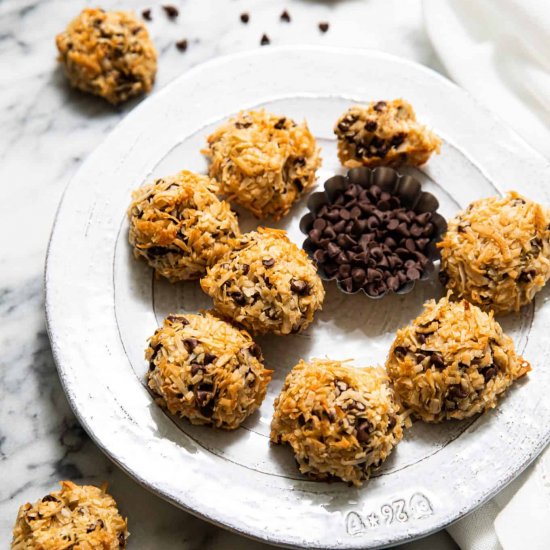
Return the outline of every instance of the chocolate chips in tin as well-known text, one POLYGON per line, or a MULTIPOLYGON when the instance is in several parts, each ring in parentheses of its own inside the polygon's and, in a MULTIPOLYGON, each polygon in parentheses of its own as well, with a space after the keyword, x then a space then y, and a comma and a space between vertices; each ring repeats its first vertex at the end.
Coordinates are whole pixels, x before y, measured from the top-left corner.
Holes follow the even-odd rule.
POLYGON ((304 249, 317 265, 320 277, 325 280, 336 280, 339 288, 346 293, 354 293, 363 290, 370 298, 381 298, 389 292, 404 294, 411 291, 417 280, 427 279, 434 270, 433 262, 439 258, 439 253, 435 245, 447 228, 444 218, 436 212, 440 204, 432 194, 422 191, 420 183, 414 177, 402 175, 388 167, 372 169, 362 167, 350 169, 345 176, 334 176, 325 182, 325 191, 311 195, 308 204, 309 213, 302 218, 299 229, 308 236, 303 245, 304 249))

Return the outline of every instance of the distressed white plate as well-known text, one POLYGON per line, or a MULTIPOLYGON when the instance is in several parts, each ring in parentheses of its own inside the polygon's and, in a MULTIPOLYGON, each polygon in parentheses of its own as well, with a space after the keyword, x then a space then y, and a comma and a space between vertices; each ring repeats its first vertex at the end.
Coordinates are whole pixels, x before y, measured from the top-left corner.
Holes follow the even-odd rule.
MULTIPOLYGON (((402 97, 412 102, 421 118, 445 139, 442 153, 416 174, 441 201, 441 212, 448 217, 473 199, 514 188, 539 201, 549 203, 550 166, 515 135, 453 84, 426 68, 380 53, 352 50, 301 48, 268 49, 215 60, 188 72, 136 108, 90 156, 65 193, 52 235, 46 273, 48 327, 59 372, 72 407, 96 443, 121 467, 148 488, 190 512, 241 533, 280 545, 314 548, 376 548, 415 538, 442 528, 486 501, 530 463, 550 437, 550 370, 547 365, 550 308, 545 291, 521 314, 504 319, 504 325, 534 368, 526 381, 517 385, 491 414, 466 422, 433 426, 416 423, 379 473, 364 488, 350 488, 342 483, 317 483, 303 478, 297 471, 289 448, 269 446, 268 435, 273 401, 288 370, 301 358, 329 356, 335 359, 354 358, 358 366, 383 362, 395 331, 419 313, 423 300, 441 295, 436 281, 419 284, 411 294, 373 301, 363 296, 345 296, 328 283, 325 307, 313 326, 303 335, 259 338, 268 364, 276 372, 263 406, 235 432, 218 431, 171 418, 155 405, 144 384, 146 340, 169 312, 193 311, 211 305, 196 283, 174 285, 154 279, 148 266, 132 258, 127 241, 126 211, 132 189, 155 177, 186 169, 205 171, 206 163, 199 151, 207 134, 222 120, 242 109, 260 106, 300 120, 306 118, 324 151, 321 181, 339 170, 331 127, 339 114, 354 101, 402 97)), ((296 243, 302 244, 297 222, 304 211, 304 199, 281 224, 296 243)), ((243 215, 243 227, 254 227, 254 221, 243 215)))

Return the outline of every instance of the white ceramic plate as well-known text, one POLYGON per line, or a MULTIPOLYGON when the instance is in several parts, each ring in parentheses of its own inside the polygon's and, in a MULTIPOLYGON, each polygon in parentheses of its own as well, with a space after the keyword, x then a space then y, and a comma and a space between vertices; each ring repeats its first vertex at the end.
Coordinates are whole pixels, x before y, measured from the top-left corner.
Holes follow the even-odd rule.
MULTIPOLYGON (((126 211, 132 189, 153 178, 185 168, 205 172, 206 163, 199 151, 207 134, 222 120, 244 108, 261 106, 300 120, 306 118, 324 151, 321 181, 339 170, 331 126, 339 114, 354 101, 401 97, 411 100, 419 115, 445 139, 443 150, 423 171, 413 171, 440 200, 442 213, 448 217, 473 199, 513 187, 539 201, 550 203, 546 185, 550 177, 549 165, 456 86, 423 67, 390 56, 368 51, 302 48, 270 49, 214 60, 187 73, 143 103, 125 119, 89 158, 67 189, 52 233, 46 276, 48 326, 60 376, 75 413, 99 446, 118 464, 143 485, 190 512, 244 534, 282 545, 313 548, 376 548, 404 541, 438 530, 480 505, 519 473, 540 451, 550 436, 550 370, 545 369, 550 308, 543 291, 533 306, 503 322, 523 354, 533 362, 534 370, 492 413, 468 422, 432 426, 416 423, 379 473, 361 490, 341 483, 317 483, 303 478, 297 471, 289 448, 269 446, 268 435, 273 401, 288 370, 302 357, 354 358, 358 366, 383 362, 396 329, 410 321, 421 309, 423 301, 442 292, 436 281, 419 284, 411 294, 372 301, 363 296, 345 296, 328 283, 325 307, 313 326, 303 335, 259 338, 268 364, 276 372, 263 406, 235 432, 218 431, 172 419, 155 405, 144 384, 146 340, 169 312, 193 311, 211 305, 196 283, 174 285, 154 279, 148 266, 133 259, 127 243, 126 211)), ((281 224, 299 245, 303 239, 297 224, 305 209, 302 201, 281 224)), ((251 218, 242 218, 245 229, 255 225, 251 218)))

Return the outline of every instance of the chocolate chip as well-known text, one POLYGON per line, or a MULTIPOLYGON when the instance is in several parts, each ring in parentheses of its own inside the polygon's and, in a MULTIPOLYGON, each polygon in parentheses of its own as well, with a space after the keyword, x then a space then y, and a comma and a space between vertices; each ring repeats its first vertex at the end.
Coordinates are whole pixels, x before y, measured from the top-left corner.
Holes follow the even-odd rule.
POLYGON ((190 372, 191 370, 191 375, 194 376, 200 372, 204 371, 203 370, 203 366, 197 363, 193 363, 192 362, 190 372))
POLYGON ((488 382, 498 374, 498 367, 493 364, 481 370, 480 371, 483 376, 486 383, 488 382))
POLYGON ((253 343, 248 349, 251 355, 257 359, 261 359, 262 358, 262 354, 260 346, 255 343, 253 343))
POLYGON ((181 41, 176 42, 176 46, 178 50, 183 52, 187 50, 188 45, 188 41, 185 39, 179 40, 181 41))
POLYGON ((124 533, 122 532, 121 531, 118 535, 119 548, 125 548, 126 546, 126 538, 124 533))
POLYGON ((313 224, 313 228, 319 231, 323 231, 327 226, 327 221, 321 218, 318 218, 314 220, 313 224))
POLYGON ((195 398, 200 409, 204 409, 206 407, 213 397, 213 393, 210 391, 201 390, 197 390, 195 394, 195 398))
POLYGON ((172 323, 180 323, 185 326, 189 324, 189 322, 186 317, 179 315, 169 315, 167 318, 168 321, 172 323))
POLYGON ((175 6, 171 5, 163 5, 162 7, 169 19, 174 19, 178 17, 179 13, 179 11, 175 6))
POLYGON ((342 280, 350 277, 351 275, 351 271, 352 269, 350 264, 344 264, 339 266, 338 270, 338 274, 342 280))
POLYGON ((403 359, 405 356, 407 352, 407 350, 405 347, 401 346, 398 346, 394 348, 394 352, 395 356, 399 359, 403 359))
POLYGON ((357 435, 357 440, 361 443, 367 443, 370 439, 370 434, 372 427, 369 421, 365 419, 359 419, 356 427, 357 435))
POLYGON ((308 283, 302 280, 300 280, 292 279, 290 285, 291 291, 301 296, 309 294, 310 290, 308 283))
POLYGON ((192 338, 187 338, 183 340, 183 344, 186 350, 190 353, 196 348, 199 343, 198 339, 192 338))
POLYGON ((446 368, 446 365, 444 360, 441 354, 437 353, 432 353, 430 359, 431 362, 433 366, 437 369, 438 369, 442 370, 446 368))
POLYGON ((455 385, 451 386, 447 394, 447 398, 448 397, 452 400, 462 399, 466 398, 469 394, 467 390, 464 390, 460 384, 459 385, 455 385))
POLYGON ((236 304, 240 306, 244 306, 247 303, 246 298, 243 293, 239 291, 236 291, 229 294, 229 295, 236 304))
POLYGON ((389 289, 393 291, 396 291, 399 287, 400 285, 398 277, 392 276, 388 278, 386 282, 389 289))
POLYGON ((373 107, 374 110, 378 112, 382 112, 385 108, 387 105, 388 104, 384 101, 378 101, 373 107))
POLYGON ((329 29, 329 23, 327 22, 320 22, 318 25, 319 28, 322 33, 326 33, 329 29))
POLYGON ((205 365, 213 363, 217 358, 217 356, 211 353, 207 352, 206 352, 204 356, 203 363, 205 365))
POLYGON ((59 500, 55 497, 53 495, 49 495, 49 494, 42 498, 42 502, 59 502, 59 500))
POLYGON ((277 123, 275 123, 274 128, 280 130, 285 128, 286 118, 284 117, 277 121, 277 123))
POLYGON ((378 126, 377 122, 373 120, 368 120, 365 125, 365 129, 370 132, 375 132, 378 126))
POLYGON ((267 34, 263 34, 261 38, 260 44, 263 46, 265 45, 269 45, 270 44, 270 40, 267 34))
POLYGON ((142 12, 142 16, 145 20, 150 21, 152 20, 152 16, 151 9, 144 9, 142 12))
POLYGON ((420 273, 418 269, 414 267, 409 267, 406 272, 407 278, 412 281, 418 280, 420 277, 420 273))
POLYGON ((246 24, 249 22, 250 18, 249 14, 245 12, 244 12, 240 14, 240 19, 242 23, 246 24))
POLYGON ((290 15, 287 10, 285 10, 281 13, 280 18, 281 20, 285 22, 291 22, 291 18, 290 15))
POLYGON ((263 260, 262 259, 262 263, 266 268, 270 268, 274 266, 275 262, 276 261, 272 258, 267 258, 263 260))
POLYGON ((387 431, 390 431, 396 426, 397 420, 395 416, 390 416, 389 421, 388 419, 387 431))
POLYGON ((394 148, 397 148, 405 141, 406 135, 405 133, 398 133, 392 138, 390 142, 390 146, 394 148))

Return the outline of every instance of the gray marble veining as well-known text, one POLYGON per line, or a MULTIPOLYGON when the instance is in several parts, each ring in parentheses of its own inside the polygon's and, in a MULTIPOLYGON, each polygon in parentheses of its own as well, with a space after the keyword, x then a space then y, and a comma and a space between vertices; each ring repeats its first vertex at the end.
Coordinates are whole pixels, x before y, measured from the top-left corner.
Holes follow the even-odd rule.
MULTIPOLYGON (((131 548, 258 549, 266 547, 205 523, 169 505, 138 486, 101 453, 78 424, 67 403, 55 369, 46 332, 43 309, 42 272, 49 234, 63 189, 88 154, 139 100, 115 109, 100 100, 69 89, 56 62, 54 37, 83 6, 98 4, 71 0, 4 0, 0 2, 0 176, 3 199, 0 203, 0 480, 0 539, 7 548, 18 506, 55 489, 58 480, 68 478, 76 482, 101 484, 106 479, 123 513, 130 517, 131 548)), ((108 1, 100 3, 106 9, 152 9, 153 20, 148 26, 159 52, 159 70, 155 91, 189 68, 211 57, 258 47, 262 33, 267 33, 273 44, 319 44, 378 48, 441 69, 423 31, 420 1, 374 0, 313 1, 309 0, 182 0, 171 2, 181 9, 177 21, 168 21, 158 2, 108 1), (190 42, 184 54, 175 48, 175 42, 183 38, 190 42), (280 22, 279 15, 285 7, 292 16, 292 23, 280 22), (328 20, 331 29, 325 34, 319 33, 318 22, 328 20), (248 25, 241 24, 239 14, 245 11, 251 15, 248 25)), ((455 548, 445 533, 406 546, 410 550, 426 547, 455 548)))

